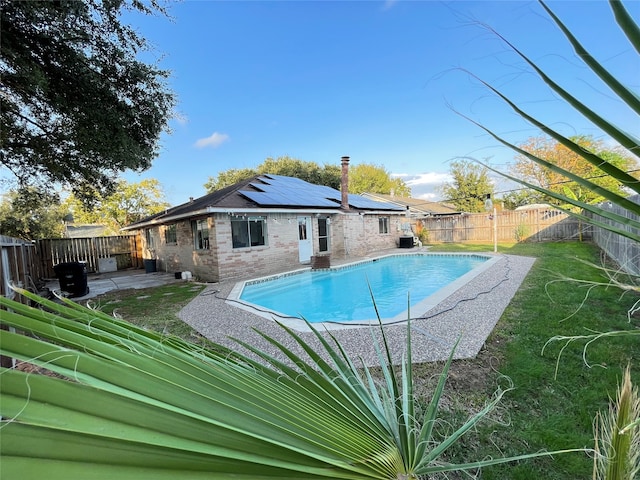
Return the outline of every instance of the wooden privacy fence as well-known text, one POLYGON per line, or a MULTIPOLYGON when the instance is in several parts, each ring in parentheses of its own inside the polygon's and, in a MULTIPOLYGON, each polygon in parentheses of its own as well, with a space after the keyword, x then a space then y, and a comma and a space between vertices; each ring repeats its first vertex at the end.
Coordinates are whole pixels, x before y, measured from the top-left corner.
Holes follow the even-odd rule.
POLYGON ((85 262, 89 273, 101 271, 100 264, 100 259, 115 259, 117 271, 128 268, 143 268, 141 242, 137 235, 102 237, 82 238, 48 239, 37 241, 39 255, 43 266, 43 275, 47 278, 55 278, 54 265, 69 262, 85 262))
POLYGON ((37 253, 37 249, 35 244, 24 240, 0 235, 0 295, 13 298, 15 293, 11 290, 10 285, 20 286, 32 290, 37 290, 36 284, 43 275, 41 263, 37 253))
MULTIPOLYGON (((636 276, 640 275, 640 244, 633 240, 600 227, 593 226, 593 240, 606 254, 616 261, 621 268, 626 272, 636 276)), ((597 205, 605 210, 625 217, 636 221, 640 221, 640 217, 628 210, 624 208, 609 202, 605 202, 597 205)), ((588 215, 595 220, 603 223, 640 236, 640 231, 627 225, 624 225, 606 218, 589 213, 588 215)), ((635 203, 640 203, 640 195, 634 195, 627 198, 635 203)))
POLYGON ((494 238, 494 228, 497 233, 497 242, 537 241, 535 242, 578 239, 581 229, 583 239, 590 238, 590 230, 576 219, 558 210, 550 208, 510 211, 498 211, 495 220, 492 214, 486 213, 456 215, 439 217, 428 217, 418 220, 428 232, 428 243, 439 243, 492 242, 494 238))

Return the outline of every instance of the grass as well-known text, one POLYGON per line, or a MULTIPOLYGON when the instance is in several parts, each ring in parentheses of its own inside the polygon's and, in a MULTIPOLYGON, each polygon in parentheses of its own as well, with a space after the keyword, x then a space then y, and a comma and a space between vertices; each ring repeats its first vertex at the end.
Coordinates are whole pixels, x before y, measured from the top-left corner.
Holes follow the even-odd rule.
POLYGON ((206 287, 202 284, 188 283, 172 283, 164 286, 140 289, 117 290, 99 296, 89 301, 90 305, 108 314, 113 314, 129 322, 148 329, 179 337, 189 341, 201 344, 206 342, 202 336, 187 324, 181 321, 177 315, 181 308, 200 293, 206 287))
MULTIPOLYGON (((489 395, 499 381, 499 374, 508 375, 516 389, 506 396, 502 418, 497 419, 507 427, 486 423, 479 429, 476 437, 456 445, 453 457, 476 458, 496 454, 496 449, 505 455, 544 449, 551 450, 574 447, 594 447, 592 423, 597 412, 606 410, 610 397, 614 397, 626 363, 640 357, 640 345, 631 338, 602 339, 591 345, 585 356, 593 368, 586 366, 582 359, 584 342, 571 344, 560 354, 563 343, 553 343, 542 352, 546 342, 555 335, 584 335, 593 332, 637 329, 637 319, 628 324, 626 311, 638 299, 613 288, 598 287, 587 293, 586 287, 571 281, 554 281, 564 276, 593 281, 607 280, 599 270, 579 260, 601 264, 599 249, 589 244, 568 242, 560 243, 501 245, 499 252, 536 257, 536 262, 487 342, 487 349, 475 360, 467 362, 466 369, 471 372, 484 362, 491 361, 494 371, 487 374, 485 396, 489 395)), ((592 460, 586 456, 571 454, 551 459, 543 458, 518 465, 506 465, 483 469, 482 479, 582 479, 591 477, 592 460)), ((432 251, 478 251, 487 249, 487 245, 451 246, 435 246, 432 251)), ((478 392, 457 389, 458 401, 462 405, 477 402, 478 392)), ((631 372, 634 383, 639 384, 640 366, 631 362, 631 372)), ((454 419, 464 407, 454 406, 449 413, 454 419)))
MULTIPOLYGON (((592 344, 586 357, 595 366, 590 368, 583 363, 583 343, 570 345, 559 358, 561 343, 552 344, 542 353, 545 343, 554 335, 583 335, 593 330, 635 329, 638 321, 627 322, 626 312, 637 298, 629 294, 621 297, 619 289, 599 287, 591 291, 585 301, 587 288, 569 281, 555 281, 565 276, 594 281, 605 280, 599 270, 579 260, 601 264, 599 249, 589 243, 563 242, 559 243, 499 245, 499 252, 538 258, 535 264, 476 359, 456 361, 452 366, 442 405, 446 417, 438 428, 444 438, 456 424, 481 408, 499 385, 505 385, 504 375, 509 377, 515 389, 506 396, 501 409, 451 448, 449 460, 468 461, 498 455, 507 456, 538 451, 578 447, 593 447, 592 421, 598 411, 604 411, 615 391, 627 362, 640 357, 640 345, 629 338, 604 339, 592 344)), ((191 284, 173 284, 150 289, 113 292, 94 300, 103 311, 116 313, 132 323, 201 343, 203 338, 176 317, 178 310, 202 290, 203 286, 191 284)), ((482 479, 582 479, 591 477, 592 459, 586 455, 570 454, 552 458, 542 458, 526 462, 486 468, 481 473, 482 479)), ((431 389, 442 364, 416 365, 417 391, 426 404, 431 397, 431 389)), ((492 245, 437 245, 430 251, 492 251, 492 245)), ((635 384, 640 384, 640 365, 631 363, 631 375, 635 384)))

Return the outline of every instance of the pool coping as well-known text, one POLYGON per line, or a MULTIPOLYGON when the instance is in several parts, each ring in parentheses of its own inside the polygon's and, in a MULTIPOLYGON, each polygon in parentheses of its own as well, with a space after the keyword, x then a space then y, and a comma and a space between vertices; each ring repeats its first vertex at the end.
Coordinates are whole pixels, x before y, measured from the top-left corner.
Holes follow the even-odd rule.
MULTIPOLYGON (((479 352, 535 262, 535 258, 498 253, 498 262, 454 292, 419 320, 411 322, 412 340, 412 357, 414 363, 445 361, 457 343, 454 359, 474 358, 479 352)), ((225 347, 252 355, 237 343, 238 339, 286 362, 286 358, 265 336, 305 356, 296 341, 277 323, 228 304, 226 299, 238 279, 208 284, 203 291, 178 312, 178 317, 208 339, 225 347)), ((338 341, 346 355, 363 366, 379 366, 378 353, 375 348, 373 338, 380 339, 380 327, 335 330, 330 332, 318 329, 319 334, 330 342, 338 341)), ((400 363, 406 352, 407 325, 384 325, 383 327, 394 364, 400 363)), ((315 334, 302 332, 297 334, 318 351, 323 350, 315 334)))
MULTIPOLYGON (((411 318, 420 318, 436 307, 446 298, 494 265, 500 259, 497 255, 489 253, 461 252, 433 252, 423 251, 419 252, 391 253, 359 260, 327 268, 318 269, 315 271, 338 271, 387 258, 405 256, 460 256, 483 257, 487 260, 423 299, 408 310, 403 311, 393 317, 378 319, 364 319, 350 322, 343 321, 312 322, 313 328, 330 331, 359 328, 369 328, 380 324, 389 325, 406 324, 410 312, 411 318)), ((240 299, 243 289, 247 285, 275 280, 312 271, 310 267, 239 281, 235 284, 228 295, 225 303, 271 321, 276 321, 299 332, 312 332, 309 324, 301 318, 297 318, 240 299)))

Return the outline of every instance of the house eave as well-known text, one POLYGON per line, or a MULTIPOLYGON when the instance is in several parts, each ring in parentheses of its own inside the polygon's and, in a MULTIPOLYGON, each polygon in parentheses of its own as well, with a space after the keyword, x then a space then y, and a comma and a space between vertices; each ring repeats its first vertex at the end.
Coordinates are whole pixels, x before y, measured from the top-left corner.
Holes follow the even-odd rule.
POLYGON ((405 210, 399 211, 401 210, 352 210, 348 211, 342 211, 338 213, 347 214, 370 215, 392 215, 405 216, 409 212, 405 210))
POLYGON ((332 214, 342 213, 337 209, 317 209, 312 208, 296 209, 245 207, 240 208, 218 207, 208 207, 203 209, 190 211, 178 215, 166 216, 148 221, 139 223, 121 228, 122 231, 137 230, 179 221, 184 219, 204 216, 217 213, 229 214, 240 213, 244 214, 249 213, 294 213, 298 214, 303 213, 317 214, 315 213, 332 214))
POLYGON ((204 209, 196 210, 177 215, 163 217, 144 222, 139 223, 121 228, 120 231, 126 231, 137 230, 157 226, 182 220, 189 218, 200 217, 212 214, 220 213, 227 214, 235 214, 239 213, 244 214, 250 213, 259 214, 277 213, 282 214, 343 214, 384 215, 403 215, 407 213, 406 211, 376 211, 354 210, 345 211, 340 209, 300 208, 292 208, 286 209, 278 208, 250 207, 236 208, 208 207, 204 209))

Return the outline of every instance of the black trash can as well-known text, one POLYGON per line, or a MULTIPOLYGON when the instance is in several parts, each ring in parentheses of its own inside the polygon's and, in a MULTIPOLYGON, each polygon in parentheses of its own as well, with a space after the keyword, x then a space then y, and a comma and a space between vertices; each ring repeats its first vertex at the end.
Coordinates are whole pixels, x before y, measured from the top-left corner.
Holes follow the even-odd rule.
POLYGON ((87 269, 85 264, 80 262, 66 262, 54 266, 54 271, 59 281, 61 290, 68 293, 70 297, 79 297, 89 294, 89 289, 87 279, 87 269))
POLYGON ((145 273, 153 273, 157 271, 157 268, 156 259, 144 259, 143 263, 145 268, 145 273))

